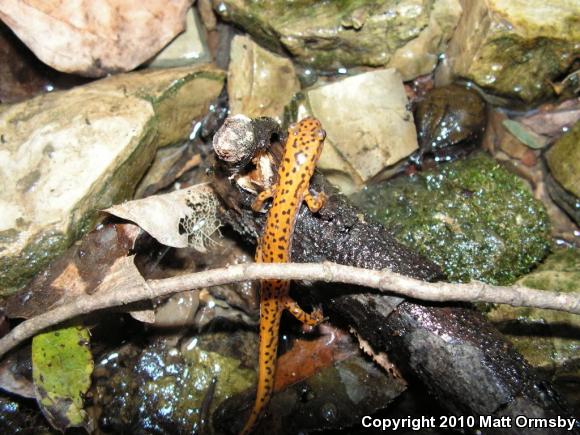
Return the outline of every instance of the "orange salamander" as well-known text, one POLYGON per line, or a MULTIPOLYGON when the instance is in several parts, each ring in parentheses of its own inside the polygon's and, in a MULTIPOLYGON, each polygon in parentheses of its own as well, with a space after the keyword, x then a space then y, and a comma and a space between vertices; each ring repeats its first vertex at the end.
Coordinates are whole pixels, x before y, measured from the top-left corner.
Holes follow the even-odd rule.
MULTIPOLYGON (((278 181, 276 185, 261 192, 252 205, 253 211, 260 211, 266 199, 273 198, 272 205, 268 213, 265 227, 256 251, 255 261, 266 263, 282 263, 290 261, 293 231, 298 212, 304 200, 312 213, 317 212, 323 205, 326 199, 325 194, 312 195, 309 191, 309 184, 324 143, 325 133, 318 120, 308 117, 289 127, 287 140, 278 172, 278 181)), ((259 326, 260 334, 258 383, 255 404, 241 434, 245 435, 251 432, 268 404, 273 392, 278 343, 278 334, 281 316, 286 308, 300 321, 308 326, 315 326, 323 321, 322 311, 316 309, 311 315, 303 311, 289 295, 290 282, 285 280, 263 280, 261 284, 260 297, 260 319, 259 326)))

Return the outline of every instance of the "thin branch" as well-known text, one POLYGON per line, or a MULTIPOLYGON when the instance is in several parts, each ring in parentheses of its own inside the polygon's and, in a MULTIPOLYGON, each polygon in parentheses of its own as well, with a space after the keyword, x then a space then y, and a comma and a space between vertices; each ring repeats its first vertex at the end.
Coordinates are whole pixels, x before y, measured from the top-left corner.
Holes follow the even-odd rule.
POLYGON ((274 264, 254 263, 237 265, 158 280, 145 281, 134 266, 132 257, 124 257, 114 264, 109 275, 93 295, 79 297, 72 303, 60 306, 20 324, 0 340, 0 357, 19 344, 49 327, 80 315, 111 307, 121 306, 140 301, 173 294, 182 291, 240 282, 248 280, 273 279, 318 281, 342 283, 367 287, 411 298, 432 301, 456 301, 497 303, 530 307, 551 309, 580 314, 580 294, 537 290, 520 286, 503 287, 474 282, 466 284, 454 284, 443 282, 431 283, 414 279, 385 270, 381 271, 358 268, 330 263, 296 263, 274 264))

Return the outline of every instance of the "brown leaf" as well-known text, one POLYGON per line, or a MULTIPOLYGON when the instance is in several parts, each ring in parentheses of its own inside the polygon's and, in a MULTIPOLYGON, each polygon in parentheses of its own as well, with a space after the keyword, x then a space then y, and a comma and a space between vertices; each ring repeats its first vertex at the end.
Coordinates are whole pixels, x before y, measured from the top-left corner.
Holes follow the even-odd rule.
POLYGON ((287 352, 278 359, 274 391, 280 391, 284 389, 288 386, 312 376, 319 371, 351 356, 358 353, 358 349, 351 339, 349 335, 339 329, 324 324, 319 327, 324 335, 315 340, 297 340, 291 350, 287 352))
POLYGON ((558 137, 564 133, 567 128, 571 128, 580 118, 580 98, 565 101, 555 107, 553 104, 547 104, 541 107, 537 113, 517 119, 523 124, 530 128, 537 134, 548 136, 552 138, 558 137))
POLYGON ((0 17, 42 61, 60 71, 79 74, 92 77, 99 77, 111 73, 131 70, 149 59, 168 43, 179 33, 184 30, 185 15, 191 4, 191 0, 105 0, 97 2, 86 0, 3 0, 0 4, 0 17))

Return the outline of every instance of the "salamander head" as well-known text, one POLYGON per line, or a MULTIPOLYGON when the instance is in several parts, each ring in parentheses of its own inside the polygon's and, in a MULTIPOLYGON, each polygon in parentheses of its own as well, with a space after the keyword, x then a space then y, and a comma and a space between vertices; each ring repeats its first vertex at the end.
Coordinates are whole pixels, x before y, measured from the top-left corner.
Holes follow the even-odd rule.
POLYGON ((296 162, 299 166, 306 162, 316 163, 321 153, 324 140, 326 136, 326 132, 322 128, 320 121, 312 117, 307 117, 296 123, 290 125, 288 130, 289 136, 288 141, 293 143, 292 147, 296 148, 296 162))

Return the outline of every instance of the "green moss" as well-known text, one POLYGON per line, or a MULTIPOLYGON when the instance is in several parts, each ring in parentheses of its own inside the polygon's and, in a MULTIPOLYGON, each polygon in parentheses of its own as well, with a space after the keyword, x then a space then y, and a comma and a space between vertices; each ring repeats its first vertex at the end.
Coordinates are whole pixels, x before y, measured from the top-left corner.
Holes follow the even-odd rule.
MULTIPOLYGON (((127 376, 117 376, 114 382, 119 390, 117 394, 121 400, 125 394, 131 397, 122 413, 128 421, 137 419, 142 427, 165 427, 168 432, 175 433, 175 427, 190 428, 195 432, 205 402, 209 405, 209 416, 226 399, 254 385, 256 378, 255 370, 242 368, 240 360, 221 353, 210 351, 203 348, 203 338, 195 338, 184 348, 178 351, 166 342, 148 347, 139 358, 135 370, 129 377, 136 389, 130 391, 124 390, 127 383, 127 376), (210 393, 212 383, 215 378, 215 390, 210 393), (207 402, 209 393, 211 400, 207 402)), ((241 334, 234 334, 234 339, 224 339, 231 348, 241 334)), ((205 336, 205 341, 220 338, 219 334, 205 336)))
POLYGON ((549 250, 549 224, 546 212, 542 205, 534 199, 524 183, 484 154, 479 154, 467 160, 454 162, 443 166, 440 171, 431 171, 408 177, 399 178, 368 189, 352 197, 353 201, 391 229, 400 241, 417 250, 441 266, 452 281, 467 281, 474 279, 496 284, 510 284, 546 256, 549 250))
POLYGON ((543 290, 549 290, 563 292, 580 292, 580 251, 573 249, 559 249, 551 255, 532 273, 520 279, 519 283, 526 286, 543 290))
MULTIPOLYGON (((578 383, 580 379, 580 343, 578 332, 580 328, 580 316, 560 311, 502 305, 492 307, 486 317, 497 326, 534 367, 541 369, 552 382, 558 385, 572 407, 580 405, 580 396, 578 392, 578 383)), ((580 292, 580 252, 576 249, 558 249, 545 260, 536 270, 520 279, 517 283, 534 288, 564 292, 580 292)))

